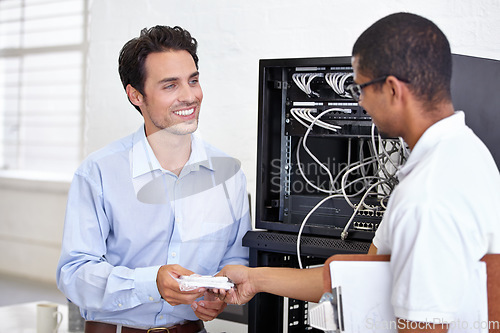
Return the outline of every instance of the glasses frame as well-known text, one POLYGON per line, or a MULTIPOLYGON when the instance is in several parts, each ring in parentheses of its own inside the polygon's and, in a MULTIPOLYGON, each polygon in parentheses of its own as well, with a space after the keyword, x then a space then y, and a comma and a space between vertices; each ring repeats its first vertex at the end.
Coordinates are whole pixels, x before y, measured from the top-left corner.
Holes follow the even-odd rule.
POLYGON ((355 101, 359 102, 362 91, 362 89, 373 84, 385 81, 388 77, 390 75, 384 75, 386 76, 379 77, 365 83, 361 84, 354 84, 356 83, 351 84, 346 88, 350 93, 352 97, 355 101))

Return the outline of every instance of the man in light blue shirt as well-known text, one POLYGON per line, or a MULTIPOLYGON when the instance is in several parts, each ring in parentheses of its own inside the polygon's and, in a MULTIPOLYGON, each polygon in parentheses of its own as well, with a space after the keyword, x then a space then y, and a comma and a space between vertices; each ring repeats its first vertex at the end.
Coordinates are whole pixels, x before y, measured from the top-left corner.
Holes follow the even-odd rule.
POLYGON ((117 141, 90 155, 76 171, 69 194, 61 255, 57 272, 58 287, 71 301, 80 307, 86 322, 85 332, 141 332, 151 328, 164 327, 173 332, 204 332, 202 322, 215 318, 226 306, 203 288, 182 292, 176 279, 182 275, 213 275, 227 264, 248 264, 248 249, 242 247, 241 237, 251 228, 245 177, 237 161, 205 142, 196 132, 203 94, 199 82, 197 43, 186 30, 179 27, 156 26, 142 31, 140 37, 132 39, 122 49, 119 59, 119 73, 129 100, 144 118, 144 124, 136 133, 117 141))

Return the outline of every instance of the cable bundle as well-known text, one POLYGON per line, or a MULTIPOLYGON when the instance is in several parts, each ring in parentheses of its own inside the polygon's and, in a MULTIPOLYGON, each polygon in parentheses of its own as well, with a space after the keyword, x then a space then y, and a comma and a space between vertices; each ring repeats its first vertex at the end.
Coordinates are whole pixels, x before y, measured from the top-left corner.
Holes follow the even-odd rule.
POLYGON ((360 210, 369 210, 374 211, 381 208, 386 209, 385 203, 397 182, 396 173, 406 160, 409 153, 402 139, 390 139, 384 140, 378 135, 376 140, 374 123, 372 124, 371 141, 368 147, 371 156, 364 157, 364 140, 360 142, 358 161, 351 163, 351 139, 349 139, 347 166, 340 170, 334 179, 330 170, 316 158, 306 145, 307 137, 315 124, 335 132, 341 127, 320 121, 327 112, 340 111, 344 112, 348 109, 333 108, 322 112, 315 117, 311 114, 318 111, 314 109, 290 109, 291 113, 294 118, 307 128, 305 135, 300 139, 296 154, 298 168, 301 175, 308 184, 320 192, 329 194, 311 209, 303 220, 298 233, 297 244, 297 252, 299 267, 303 268, 300 256, 300 240, 305 224, 312 214, 325 202, 332 198, 343 197, 354 210, 350 218, 344 227, 341 236, 343 240, 347 239, 349 227, 360 210), (330 180, 330 189, 324 189, 317 186, 308 180, 301 167, 299 149, 301 145, 316 163, 327 172, 330 180), (380 208, 375 208, 364 203, 369 196, 376 196, 380 203, 380 208), (348 195, 346 189, 358 183, 363 183, 363 189, 348 195), (359 169, 361 176, 348 182, 348 177, 359 169), (358 196, 364 193, 360 200, 356 205, 349 198, 358 196), (367 168, 373 166, 373 175, 368 175, 367 168), (340 184, 338 180, 341 176, 340 184))
MULTIPOLYGON (((331 124, 320 120, 313 116, 312 113, 317 113, 317 109, 311 108, 292 108, 290 111, 293 117, 300 123, 308 129, 311 125, 313 123, 318 126, 332 131, 337 133, 337 130, 341 128, 340 126, 331 124)), ((346 113, 350 113, 353 111, 350 109, 333 108, 325 111, 324 113, 335 111, 338 111, 346 113)))
POLYGON ((325 74, 325 80, 329 86, 333 89, 335 93, 342 97, 347 98, 352 98, 352 97, 350 93, 346 91, 346 86, 347 86, 346 82, 348 79, 353 77, 353 73, 329 73, 325 74))
POLYGON ((291 76, 296 85, 310 97, 313 95, 319 98, 319 94, 316 92, 312 91, 310 86, 312 81, 314 78, 323 76, 323 74, 321 73, 295 73, 291 76))

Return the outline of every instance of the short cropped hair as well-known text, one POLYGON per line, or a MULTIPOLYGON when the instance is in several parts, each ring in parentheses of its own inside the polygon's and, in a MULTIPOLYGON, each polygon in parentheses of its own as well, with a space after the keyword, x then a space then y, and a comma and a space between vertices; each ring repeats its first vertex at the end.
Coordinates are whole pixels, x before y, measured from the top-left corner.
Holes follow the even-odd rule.
MULTIPOLYGON (((129 84, 145 96, 144 89, 144 85, 146 78, 146 73, 145 62, 148 55, 152 53, 174 50, 184 50, 190 53, 194 61, 197 69, 198 68, 197 43, 196 39, 192 37, 188 31, 178 26, 173 27, 159 25, 148 29, 146 27, 141 31, 140 36, 131 40, 125 44, 120 52, 119 59, 119 73, 124 89, 129 84)), ((142 114, 140 108, 132 103, 132 105, 142 114)))
POLYGON ((452 60, 449 42, 444 34, 434 23, 427 19, 411 13, 397 13, 385 17, 376 22, 360 35, 353 47, 352 55, 358 59, 358 69, 364 75, 373 79, 389 75, 393 75, 400 79, 408 81, 410 91, 422 102, 425 107, 432 109, 440 102, 451 101, 451 94, 450 85, 452 69, 452 60))

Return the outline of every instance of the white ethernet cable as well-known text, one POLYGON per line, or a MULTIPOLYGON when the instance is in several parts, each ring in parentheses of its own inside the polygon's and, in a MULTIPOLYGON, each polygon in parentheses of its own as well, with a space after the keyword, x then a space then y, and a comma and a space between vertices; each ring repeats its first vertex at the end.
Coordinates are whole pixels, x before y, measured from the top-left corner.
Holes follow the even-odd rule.
POLYGON ((319 94, 313 91, 312 91, 310 86, 313 79, 323 75, 320 73, 295 73, 291 76, 296 85, 304 92, 309 96, 310 95, 314 95, 319 98, 319 94))
MULTIPOLYGON (((307 138, 315 123, 325 114, 329 112, 331 112, 336 109, 329 109, 322 112, 316 117, 314 119, 311 123, 306 132, 303 139, 302 144, 307 153, 311 156, 315 162, 319 164, 321 168, 323 168, 327 173, 329 177, 330 181, 330 188, 333 188, 333 177, 328 167, 327 167, 322 163, 319 160, 309 149, 306 144, 306 142, 307 138)), ((331 128, 337 128, 337 126, 340 130, 340 126, 331 125, 334 126, 331 128)))
POLYGON ((325 76, 325 80, 327 83, 334 91, 336 93, 340 96, 346 98, 352 98, 351 94, 345 90, 345 82, 346 82, 348 78, 353 77, 353 73, 326 73, 325 76))
MULTIPOLYGON (((295 119, 300 123, 307 128, 311 127, 312 123, 320 127, 330 130, 335 132, 342 127, 321 121, 312 115, 312 112, 317 112, 317 109, 311 108, 293 108, 289 111, 295 119)), ((349 109, 329 109, 323 112, 332 111, 338 111, 342 110, 342 112, 349 112, 344 110, 351 110, 349 109)))
POLYGON ((299 145, 297 149, 297 163, 300 174, 308 184, 317 190, 328 193, 333 193, 333 190, 326 190, 318 187, 308 180, 303 171, 300 164, 299 149, 301 141, 305 150, 318 165, 327 172, 330 179, 330 188, 334 190, 334 182, 333 177, 330 171, 309 149, 306 144, 307 138, 314 125, 316 125, 330 130, 335 132, 342 127, 321 121, 320 119, 324 114, 337 111, 338 112, 350 113, 351 109, 333 108, 322 111, 318 116, 315 117, 310 113, 318 111, 315 109, 300 109, 292 108, 290 111, 294 118, 303 125, 307 127, 307 130, 303 138, 299 141, 299 145), (308 125, 302 120, 304 120, 312 122, 308 125))
POLYGON ((346 171, 342 177, 341 184, 341 188, 342 194, 344 197, 346 201, 353 209, 357 207, 350 201, 349 197, 346 192, 346 180, 348 175, 356 170, 365 166, 369 164, 373 163, 373 158, 371 158, 367 160, 369 161, 362 162, 346 171))
POLYGON ((303 268, 301 259, 300 254, 300 241, 302 232, 305 225, 310 216, 325 202, 330 199, 336 197, 343 196, 339 194, 334 194, 324 198, 313 207, 306 216, 303 221, 300 228, 298 233, 296 251, 297 249, 297 256, 299 267, 301 270, 303 268))
MULTIPOLYGON (((317 126, 336 132, 339 129, 341 129, 341 126, 335 125, 319 120, 320 116, 315 117, 311 114, 314 112, 318 112, 318 110, 314 108, 291 108, 290 112, 295 119, 300 123, 308 129, 313 121, 317 126)), ((344 108, 331 108, 322 112, 326 113, 329 112, 333 112, 352 113, 352 109, 344 108)))
MULTIPOLYGON (((324 198, 313 207, 308 213, 302 222, 298 233, 296 249, 299 267, 301 270, 303 267, 300 255, 300 242, 302 233, 306 223, 312 214, 325 202, 329 199, 343 196, 346 200, 354 209, 354 211, 344 228, 341 234, 341 239, 344 240, 348 237, 348 229, 357 213, 362 206, 364 206, 364 202, 371 191, 374 188, 389 182, 389 180, 374 176, 365 176, 362 178, 356 179, 346 186, 342 185, 342 194, 336 193, 330 195, 324 198), (356 182, 364 180, 362 179, 367 178, 379 179, 379 181, 371 185, 366 191, 357 206, 353 205, 351 201, 347 198, 349 197, 345 192, 345 188, 356 182)), ((363 161, 359 161, 353 164, 355 166, 348 169, 341 180, 344 185, 347 175, 355 170, 373 162, 376 157, 371 157, 363 161)), ((364 188, 357 193, 356 193, 351 196, 356 196, 364 190, 364 188)), ((343 171, 350 166, 346 166, 337 176, 336 179, 343 171)), ((386 195, 382 200, 386 197, 386 195)))
MULTIPOLYGON (((394 167, 395 171, 391 172, 386 168, 386 163, 382 163, 380 158, 380 154, 375 154, 378 163, 381 169, 385 176, 393 181, 393 187, 398 181, 395 175, 396 173, 404 163, 408 155, 408 151, 404 142, 400 137, 399 139, 400 144, 399 155, 400 162, 397 166, 390 156, 397 151, 392 150, 390 154, 386 149, 385 145, 381 144, 380 149, 390 163, 394 167)), ((372 124, 371 131, 371 136, 372 146, 375 151, 377 151, 377 147, 375 141, 375 124, 372 124)), ((378 136, 379 142, 383 141, 379 134, 378 136)), ((391 183, 388 184, 391 186, 391 183)))
MULTIPOLYGON (((385 165, 388 161, 395 166, 396 172, 399 168, 394 165, 391 155, 399 151, 401 163, 407 157, 407 150, 401 138, 399 148, 397 148, 395 142, 391 142, 392 146, 388 152, 380 136, 378 138, 381 144, 378 150, 375 144, 374 127, 372 127, 372 145, 368 145, 372 156, 367 158, 363 158, 362 145, 360 148, 360 160, 351 165, 350 160, 350 146, 351 142, 349 140, 348 165, 338 172, 337 176, 333 180, 330 172, 310 151, 307 147, 306 140, 313 126, 316 125, 336 131, 332 124, 322 122, 318 123, 319 119, 329 111, 341 111, 345 112, 344 109, 332 109, 326 110, 316 117, 313 117, 311 113, 316 111, 316 109, 292 109, 291 112, 295 119, 308 128, 306 134, 300 140, 297 149, 297 161, 300 173, 309 185, 318 190, 331 194, 315 205, 308 213, 302 222, 298 233, 297 244, 297 255, 299 267, 303 269, 300 253, 300 242, 302 233, 306 223, 310 217, 323 203, 332 198, 343 196, 347 202, 354 210, 350 218, 344 227, 340 239, 345 240, 348 235, 348 230, 355 216, 362 207, 366 209, 373 209, 365 204, 365 200, 375 187, 380 186, 384 194, 380 201, 381 207, 386 208, 384 201, 389 195, 392 187, 391 184, 397 181, 395 174, 388 171, 385 165), (331 183, 331 190, 329 191, 320 188, 311 183, 304 174, 300 165, 299 150, 301 142, 304 148, 317 163, 322 167, 327 169, 331 183), (347 195, 346 188, 360 181, 364 182, 365 186, 355 194, 347 195), (374 175, 378 174, 382 171, 385 177, 379 176, 367 176, 364 167, 375 162, 374 175), (354 180, 347 184, 347 176, 352 173, 360 167, 362 171, 362 177, 354 180), (366 190, 358 205, 354 205, 350 200, 349 197, 358 195, 366 190), (343 173, 339 191, 335 189, 335 183, 341 174, 343 173), (379 180, 368 187, 369 179, 379 180), (311 124, 305 124, 309 120, 311 124)), ((380 197, 381 193, 377 191, 374 194, 380 197)))
MULTIPOLYGON (((326 190, 317 186, 310 181, 305 175, 303 171, 301 166, 299 152, 299 148, 303 140, 303 138, 300 138, 296 152, 297 165, 300 173, 304 180, 312 187, 317 190, 321 192, 328 193, 332 193, 332 190, 326 190)), ((320 164, 321 166, 323 165, 321 164, 320 164)), ((333 184, 332 187, 333 189, 333 184)))
MULTIPOLYGON (((302 222, 298 233, 296 249, 299 267, 301 270, 303 267, 300 255, 300 242, 302 233, 304 228, 307 221, 314 212, 325 202, 329 199, 336 197, 342 197, 347 198, 347 195, 345 193, 341 194, 335 193, 324 198, 313 207, 308 213, 302 222)), ((381 185, 389 181, 387 179, 383 179, 373 184, 368 188, 363 196, 357 206, 352 205, 351 201, 348 201, 353 207, 355 209, 349 220, 345 226, 341 234, 341 239, 345 240, 348 234, 347 231, 355 216, 361 207, 363 206, 367 196, 374 187, 381 185)), ((372 163, 371 158, 370 160, 357 166, 358 167, 364 164, 372 163)), ((352 182, 352 183, 363 180, 362 179, 358 179, 352 182)), ((360 194, 359 193, 353 194, 354 196, 360 194)), ((379 177, 369 177, 377 179, 379 177)))
MULTIPOLYGON (((305 175, 301 167, 299 149, 297 149, 296 153, 297 165, 300 173, 304 180, 312 187, 318 191, 331 194, 336 193, 340 194, 340 190, 336 189, 335 185, 338 179, 343 173, 344 171, 349 169, 350 167, 358 165, 361 162, 356 162, 351 165, 349 163, 342 169, 341 169, 333 180, 333 190, 326 190, 317 186, 310 181, 305 175)), ((364 176, 361 178, 359 178, 345 185, 344 187, 347 188, 356 183, 359 182, 374 178, 375 179, 380 179, 380 177, 370 176, 364 176)), ((345 196, 350 197, 354 197, 358 195, 364 191, 369 185, 365 184, 365 187, 360 190, 356 193, 351 194, 345 196)), ((373 156, 362 162, 369 164, 376 160, 373 156)), ((300 147, 302 143, 303 138, 299 139, 298 147, 300 147)))
MULTIPOLYGON (((387 152, 383 144, 380 145, 380 148, 384 154, 387 158, 389 162, 390 162, 393 166, 397 171, 399 168, 399 166, 396 166, 387 152)), ((375 125, 376 124, 372 123, 371 130, 371 139, 373 148, 376 152, 377 148, 375 140, 375 125)), ((380 144, 382 141, 382 139, 378 133, 378 138, 380 144)))

